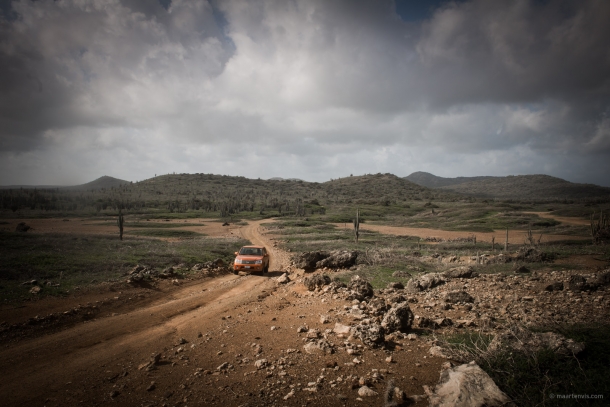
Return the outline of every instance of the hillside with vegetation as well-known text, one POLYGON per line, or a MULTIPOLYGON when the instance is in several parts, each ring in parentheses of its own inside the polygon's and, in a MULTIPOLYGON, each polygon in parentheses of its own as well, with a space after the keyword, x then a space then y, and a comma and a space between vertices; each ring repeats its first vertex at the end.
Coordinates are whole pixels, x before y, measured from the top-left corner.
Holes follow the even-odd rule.
POLYGON ((415 172, 404 178, 416 184, 430 188, 438 188, 448 186, 452 186, 464 183, 478 181, 493 178, 495 178, 490 176, 464 177, 458 177, 452 178, 440 177, 430 173, 421 171, 419 172, 415 172))
POLYGON ((81 212, 85 214, 122 210, 143 213, 184 213, 190 211, 200 212, 199 216, 219 216, 224 217, 238 213, 247 212, 262 216, 324 214, 329 206, 342 205, 403 205, 410 201, 455 200, 459 196, 451 192, 432 190, 415 184, 391 174, 380 174, 348 177, 336 179, 323 183, 286 180, 266 180, 210 174, 168 174, 137 182, 126 182, 109 177, 103 177, 91 183, 69 188, 7 189, 0 191, 0 211, 40 211, 45 214, 56 211, 71 212, 81 212))
POLYGON ((91 190, 97 190, 113 188, 117 188, 123 185, 129 184, 131 182, 108 176, 103 176, 88 183, 83 184, 69 187, 64 187, 65 189, 78 190, 84 190, 82 191, 91 190))
POLYGON ((526 175, 498 177, 487 176, 444 178, 425 172, 415 172, 404 178, 414 183, 430 188, 454 192, 465 195, 483 198, 489 198, 505 200, 524 200, 547 201, 576 200, 610 200, 610 188, 598 186, 599 185, 573 183, 559 178, 546 175, 526 175))
POLYGON ((519 176, 493 177, 485 179, 461 183, 456 185, 444 186, 439 189, 474 196, 507 200, 521 200, 525 199, 542 200, 549 200, 610 199, 610 188, 603 187, 591 184, 582 184, 574 183, 558 178, 546 175, 521 175, 519 176))

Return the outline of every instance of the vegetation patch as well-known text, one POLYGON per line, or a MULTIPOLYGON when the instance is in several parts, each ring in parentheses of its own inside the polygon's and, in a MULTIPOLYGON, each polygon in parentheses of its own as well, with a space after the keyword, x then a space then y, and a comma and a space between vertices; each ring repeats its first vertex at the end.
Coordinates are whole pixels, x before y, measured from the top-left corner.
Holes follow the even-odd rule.
POLYGON ((532 353, 514 352, 506 352, 481 361, 480 365, 492 378, 501 389, 505 392, 520 406, 555 406, 559 404, 567 406, 598 406, 607 405, 607 399, 557 399, 557 395, 583 394, 606 396, 610 393, 610 377, 607 370, 610 365, 610 325, 573 325, 561 327, 554 327, 552 330, 574 340, 585 344, 585 350, 577 356, 563 357, 548 349, 532 353))
POLYGON ((173 229, 146 229, 142 230, 129 230, 124 233, 127 235, 133 235, 154 237, 167 238, 187 238, 199 236, 203 236, 204 234, 192 231, 179 230, 173 229))
POLYGON ((248 242, 240 239, 207 238, 200 235, 189 239, 170 242, 153 239, 140 239, 136 237, 129 237, 121 242, 115 237, 95 235, 35 234, 8 232, 0 232, 0 256, 3 260, 0 266, 0 300, 12 300, 33 297, 29 292, 31 285, 22 285, 24 282, 35 279, 42 290, 38 296, 53 295, 64 295, 75 288, 106 281, 116 281, 137 264, 143 264, 159 270, 182 263, 188 266, 220 258, 229 263, 233 260, 235 251, 248 242))

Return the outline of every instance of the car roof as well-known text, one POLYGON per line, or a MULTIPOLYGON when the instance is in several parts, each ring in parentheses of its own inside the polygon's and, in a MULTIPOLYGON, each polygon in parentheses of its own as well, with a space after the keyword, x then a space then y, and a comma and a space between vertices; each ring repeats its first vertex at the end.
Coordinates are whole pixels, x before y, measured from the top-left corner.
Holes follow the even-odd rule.
POLYGON ((249 245, 245 246, 242 247, 246 248, 265 248, 264 246, 252 245, 249 245))

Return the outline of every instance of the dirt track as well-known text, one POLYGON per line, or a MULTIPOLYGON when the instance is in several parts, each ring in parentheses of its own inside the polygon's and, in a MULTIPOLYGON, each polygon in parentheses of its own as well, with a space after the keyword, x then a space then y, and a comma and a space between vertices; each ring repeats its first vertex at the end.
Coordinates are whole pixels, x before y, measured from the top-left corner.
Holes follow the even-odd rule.
MULTIPOLYGON (((0 320, 17 322, 18 317, 7 318, 17 312, 22 322, 37 315, 46 316, 50 310, 70 309, 80 304, 99 304, 101 311, 90 321, 77 320, 71 325, 49 331, 33 325, 34 335, 6 337, 0 352, 0 397, 4 406, 103 406, 107 405, 136 406, 265 406, 273 404, 299 406, 308 404, 342 406, 359 403, 348 378, 370 375, 380 368, 399 368, 391 376, 408 394, 422 394, 422 385, 433 385, 437 380, 442 359, 426 356, 428 347, 416 341, 408 352, 371 351, 362 356, 358 365, 352 363, 353 355, 343 352, 332 355, 308 355, 302 351, 304 336, 297 333, 297 327, 304 325, 322 330, 330 327, 319 320, 320 316, 347 305, 341 300, 321 300, 310 295, 301 283, 279 286, 274 280, 288 264, 288 254, 275 248, 263 234, 258 221, 232 231, 255 243, 265 245, 271 253, 270 272, 263 276, 244 276, 226 275, 211 279, 182 281, 178 287, 166 281, 156 286, 136 288, 125 286, 113 294, 92 291, 76 297, 27 303, 24 308, 0 308, 0 320), (307 384, 319 380, 321 373, 329 379, 343 377, 342 386, 325 384, 316 395, 302 390, 307 384), (161 354, 161 362, 151 371, 141 367, 156 353, 161 354), (256 369, 254 361, 263 358, 269 360, 273 368, 256 369), (390 366, 384 361, 388 354, 394 354, 395 365, 390 366), (338 364, 337 369, 324 370, 328 363, 338 364), (288 400, 283 399, 290 391, 295 395, 288 400), (227 363, 231 366, 227 371, 219 368, 227 363)), ((385 384, 379 383, 376 389, 380 395, 367 401, 379 406, 385 384)), ((336 346, 342 346, 340 338, 333 338, 336 346)))
MULTIPOLYGON (((440 229, 406 227, 398 226, 391 226, 368 224, 360 224, 360 229, 375 231, 383 234, 403 236, 415 236, 423 238, 432 237, 447 239, 467 238, 472 236, 476 236, 477 241, 491 243, 494 236, 496 245, 503 245, 506 237, 506 231, 501 230, 493 232, 467 232, 438 230, 440 229)), ((566 240, 582 240, 591 238, 582 236, 570 235, 543 234, 541 238, 542 243, 566 240)), ((522 230, 509 230, 509 244, 524 244, 528 232, 522 230)), ((344 223, 336 223, 336 227, 343 227, 344 223)), ((541 235, 534 233, 536 240, 541 235)))
MULTIPOLYGON (((118 315, 91 320, 58 333, 7 345, 0 352, 0 392, 4 405, 43 405, 46 399, 59 401, 67 390, 66 383, 79 381, 92 375, 91 380, 98 376, 103 377, 112 375, 99 369, 105 365, 110 372, 116 369, 117 361, 123 366, 137 364, 147 360, 152 353, 161 351, 160 344, 168 345, 179 337, 195 338, 198 332, 205 331, 212 326, 211 319, 217 320, 218 315, 241 305, 257 300, 257 296, 265 289, 272 289, 273 285, 269 278, 256 276, 240 277, 228 275, 219 278, 190 283, 176 290, 167 290, 166 295, 142 308, 133 309, 118 315)), ((260 222, 255 222, 241 229, 243 236, 256 243, 266 243, 256 230, 260 222)), ((272 251, 271 271, 282 268, 282 257, 272 251)), ((65 303, 67 309, 74 304, 65 303)), ((86 302, 86 297, 78 300, 86 302)))

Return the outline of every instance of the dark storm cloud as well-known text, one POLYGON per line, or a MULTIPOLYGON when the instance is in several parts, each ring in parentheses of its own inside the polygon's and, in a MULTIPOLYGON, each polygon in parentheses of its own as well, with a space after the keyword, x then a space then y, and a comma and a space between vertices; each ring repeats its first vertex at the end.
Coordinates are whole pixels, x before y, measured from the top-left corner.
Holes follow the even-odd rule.
POLYGON ((603 1, 434 1, 414 10, 392 1, 263 1, 225 0, 221 1, 67 0, 20 0, 1 7, 4 18, 0 23, 0 157, 3 161, 1 183, 38 182, 36 171, 72 182, 76 173, 84 182, 116 167, 123 178, 139 179, 166 171, 211 172, 264 177, 279 176, 321 179, 362 172, 391 172, 403 175, 420 169, 446 176, 544 172, 578 181, 609 183, 602 176, 610 171, 610 23, 610 3, 603 1), (234 151, 247 144, 250 168, 241 167, 234 151))

